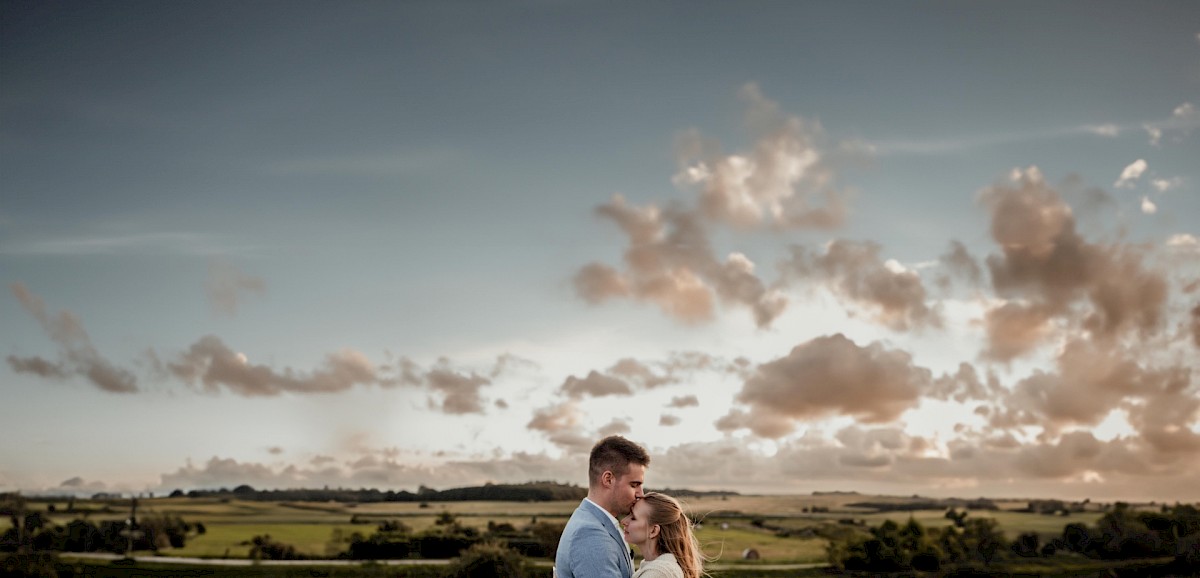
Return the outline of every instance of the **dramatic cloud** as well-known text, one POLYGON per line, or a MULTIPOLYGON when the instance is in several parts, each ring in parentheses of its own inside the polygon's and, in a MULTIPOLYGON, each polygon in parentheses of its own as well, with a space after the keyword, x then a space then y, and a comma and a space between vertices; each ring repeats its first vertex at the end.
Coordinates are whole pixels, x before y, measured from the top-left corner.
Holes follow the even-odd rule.
POLYGON ((767 289, 754 272, 754 263, 740 253, 731 253, 724 262, 715 259, 704 225, 694 213, 677 206, 662 210, 652 205, 640 208, 630 206, 621 195, 616 195, 611 202, 596 208, 597 214, 616 223, 627 236, 629 245, 624 257, 629 269, 623 273, 602 264, 593 263, 582 268, 573 279, 577 291, 587 302, 598 303, 610 298, 627 297, 657 304, 666 314, 688 323, 707 321, 713 317, 716 297, 727 303, 746 306, 751 309, 759 326, 767 326, 784 310, 786 301, 781 294, 767 289))
POLYGON ((777 227, 836 227, 844 221, 847 211, 846 194, 832 186, 833 175, 819 144, 825 135, 819 124, 784 114, 776 103, 766 99, 755 84, 744 86, 739 96, 748 104, 747 122, 755 139, 754 150, 744 154, 722 155, 716 144, 691 131, 681 137, 678 145, 681 169, 674 179, 678 186, 697 189, 700 209, 707 218, 745 229, 765 224, 777 227), (820 198, 823 202, 814 206, 812 199, 820 198))
POLYGON ((231 316, 236 314, 242 296, 249 293, 260 294, 265 293, 266 285, 263 279, 247 274, 229 262, 218 259, 210 261, 206 286, 206 292, 210 305, 216 313, 231 316))
POLYGON ((695 205, 676 201, 663 207, 653 204, 634 208, 620 195, 596 209, 597 214, 616 223, 627 237, 628 245, 624 255, 625 271, 598 262, 583 266, 572 279, 578 296, 593 304, 614 298, 627 298, 656 304, 667 314, 688 324, 712 320, 716 301, 750 308, 760 329, 768 327, 788 305, 783 293, 768 287, 758 275, 754 261, 742 252, 731 252, 721 259, 710 245, 710 228, 726 226, 741 230, 763 228, 775 230, 803 227, 827 228, 841 225, 847 212, 847 194, 832 185, 833 175, 827 153, 822 148, 823 132, 817 124, 782 114, 778 105, 764 98, 757 87, 749 84, 740 94, 748 105, 747 123, 756 142, 751 153, 724 155, 716 144, 691 131, 679 139, 680 170, 673 180, 678 187, 696 192, 695 205))
POLYGON ((797 346, 785 357, 760 365, 735 398, 749 407, 749 414, 734 410, 718 422, 718 429, 729 430, 746 428, 763 437, 776 437, 791 430, 789 421, 833 415, 848 415, 866 423, 893 421, 906 410, 916 406, 922 391, 931 386, 932 378, 929 370, 914 366, 910 355, 904 351, 886 349, 878 342, 862 348, 841 334, 818 338, 797 346))
POLYGON ((138 391, 136 379, 130 372, 115 366, 100 355, 92 343, 80 320, 70 311, 62 310, 55 316, 49 314, 42 299, 28 290, 23 283, 11 284, 10 289, 25 310, 37 320, 47 335, 59 348, 60 361, 52 362, 40 357, 26 357, 8 356, 7 360, 13 371, 51 378, 61 379, 69 374, 82 376, 101 390, 117 393, 133 393, 138 391))
POLYGON ((926 291, 919 275, 893 261, 884 261, 880 256, 882 248, 877 243, 836 240, 828 244, 823 255, 814 255, 802 247, 792 247, 792 257, 785 267, 803 278, 812 277, 823 280, 842 299, 867 307, 878 321, 895 330, 941 325, 940 315, 925 304, 926 291))
POLYGON ((279 372, 267 366, 250 363, 245 355, 229 348, 216 336, 206 336, 191 345, 189 349, 167 364, 168 372, 190 385, 201 385, 206 392, 217 393, 223 388, 235 394, 243 396, 273 396, 285 393, 327 393, 343 391, 357 384, 367 385, 380 382, 375 369, 365 356, 350 349, 327 355, 323 368, 304 375, 287 368, 279 372))
MULTIPOLYGON (((973 287, 981 286, 983 273, 978 261, 973 257, 960 241, 952 240, 948 251, 938 259, 950 273, 966 280, 973 287)), ((942 285, 949 284, 947 279, 942 285)))
POLYGON ((1137 181, 1147 169, 1147 165, 1146 161, 1142 159, 1138 159, 1129 165, 1123 170, 1118 180, 1113 183, 1116 188, 1134 188, 1137 181))
POLYGON ((1030 349, 1051 318, 1057 318, 1091 332, 1099 338, 1113 338, 1135 328, 1143 335, 1151 335, 1160 328, 1168 293, 1164 274, 1144 267, 1145 249, 1125 244, 1101 245, 1087 242, 1077 233, 1072 212, 1055 191, 1045 184, 1039 171, 1034 167, 1027 171, 1015 173, 1013 185, 1000 185, 984 190, 980 199, 991 211, 991 234, 1003 253, 989 255, 986 260, 996 294, 1010 302, 988 316, 989 352, 1001 359, 1009 359, 1030 349))

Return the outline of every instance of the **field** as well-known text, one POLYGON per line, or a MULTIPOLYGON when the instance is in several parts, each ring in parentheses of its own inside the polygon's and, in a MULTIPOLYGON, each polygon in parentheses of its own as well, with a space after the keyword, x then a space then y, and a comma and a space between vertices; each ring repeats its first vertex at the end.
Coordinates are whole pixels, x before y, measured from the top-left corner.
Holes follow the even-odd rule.
MULTIPOLYGON (((189 539, 185 548, 162 551, 162 555, 210 558, 247 558, 252 537, 265 534, 295 547, 298 552, 315 557, 331 557, 346 549, 346 538, 356 531, 368 536, 383 520, 398 520, 418 531, 433 525, 441 512, 451 512, 464 524, 483 529, 491 522, 508 523, 520 527, 534 521, 565 522, 578 502, 478 502, 390 503, 357 504, 296 502, 260 502, 221 498, 158 498, 140 500, 138 515, 175 514, 190 523, 203 523, 207 533, 189 539)), ((912 517, 926 526, 949 525, 942 509, 932 510, 878 512, 849 506, 856 502, 903 503, 913 498, 866 496, 851 494, 829 494, 806 496, 739 496, 694 498, 683 500, 691 515, 704 521, 696 532, 706 554, 719 564, 742 563, 743 552, 753 548, 760 556, 760 563, 824 563, 827 541, 817 535, 821 528, 839 527, 843 532, 880 523, 887 518, 902 523, 912 517)), ((1000 511, 970 511, 970 517, 994 517, 1010 539, 1024 532, 1035 532, 1047 537, 1059 535, 1064 525, 1071 522, 1094 523, 1101 513, 1097 507, 1065 517, 1020 512, 1026 502, 999 502, 1000 511)), ((126 519, 129 515, 128 500, 78 500, 74 505, 76 512, 68 514, 66 502, 53 502, 55 512, 47 515, 61 525, 79 516, 93 521, 126 519)), ((43 511, 50 503, 32 502, 31 507, 43 511)))

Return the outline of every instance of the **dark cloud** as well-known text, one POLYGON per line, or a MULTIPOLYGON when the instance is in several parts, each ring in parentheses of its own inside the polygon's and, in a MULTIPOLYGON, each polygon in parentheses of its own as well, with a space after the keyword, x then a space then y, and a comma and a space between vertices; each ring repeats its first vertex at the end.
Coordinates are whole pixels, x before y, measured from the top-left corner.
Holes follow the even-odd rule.
POLYGON ((940 315, 926 305, 926 291, 918 273, 886 263, 880 256, 882 248, 877 243, 836 240, 828 244, 824 253, 817 255, 802 247, 793 247, 791 259, 785 265, 786 269, 803 278, 814 278, 825 282, 839 298, 868 308, 878 321, 896 330, 925 327, 939 327, 941 323, 940 315))
POLYGON ((1193 341, 1197 348, 1200 348, 1200 304, 1198 304, 1190 310, 1190 328, 1193 341))
POLYGON ((426 382, 430 388, 442 394, 442 400, 439 407, 444 413, 457 415, 474 413, 483 414, 483 400, 480 392, 481 388, 492 383, 488 378, 472 373, 465 373, 450 367, 444 359, 440 364, 425 375, 426 382))
POLYGON ((209 263, 208 276, 205 287, 208 300, 210 305, 215 312, 223 315, 232 316, 236 314, 241 300, 245 294, 263 294, 266 290, 266 285, 263 279, 246 273, 231 263, 221 259, 214 259, 209 263))
POLYGON ((1006 342, 993 342, 988 353, 1003 358, 1010 358, 1030 350, 1036 343, 1036 329, 1053 317, 1088 331, 1098 338, 1112 339, 1136 330, 1143 337, 1152 335, 1161 328, 1168 292, 1164 275, 1145 266, 1146 249, 1126 244, 1102 245, 1088 242, 1077 232, 1072 211, 1055 190, 1047 185, 1036 167, 1016 174, 1013 182, 985 189, 979 199, 991 212, 991 235, 1002 251, 987 257, 986 261, 997 296, 1021 302, 1005 314, 989 316, 989 323, 1009 324, 1007 330, 989 330, 989 338, 1017 337, 1006 342))
POLYGON ((982 285, 983 275, 982 268, 977 260, 973 257, 962 243, 956 240, 951 240, 949 250, 939 258, 940 263, 952 274, 967 281, 973 288, 982 285))
POLYGON ((6 359, 14 371, 34 374, 42 377, 59 378, 68 373, 85 377, 90 382, 101 390, 116 393, 134 393, 139 390, 135 376, 131 373, 112 364, 98 353, 79 319, 72 312, 64 310, 53 316, 48 313, 42 299, 31 292, 20 282, 11 284, 10 289, 25 310, 37 320, 47 335, 59 348, 60 361, 52 362, 40 357, 23 357, 10 356, 6 359))
POLYGON ((673 397, 668 407, 676 408, 695 407, 699 406, 699 401, 696 395, 687 395, 685 396, 681 396, 673 397))
POLYGON ((9 365, 14 372, 32 374, 40 377, 47 378, 63 379, 70 376, 71 372, 65 364, 51 362, 43 358, 37 356, 25 357, 20 357, 9 355, 6 359, 9 365))
POLYGON ((887 349, 877 342, 862 348, 841 334, 817 338, 797 346, 786 356, 760 365, 736 397, 737 401, 750 407, 749 415, 733 411, 718 423, 718 428, 726 430, 748 427, 758 435, 778 438, 781 422, 834 415, 848 415, 867 423, 892 421, 908 409, 916 406, 922 391, 931 386, 932 378, 929 370, 915 366, 910 355, 903 351, 887 349))
POLYGON ((667 427, 675 426, 681 423, 683 421, 678 416, 667 414, 662 414, 659 421, 659 425, 667 427))

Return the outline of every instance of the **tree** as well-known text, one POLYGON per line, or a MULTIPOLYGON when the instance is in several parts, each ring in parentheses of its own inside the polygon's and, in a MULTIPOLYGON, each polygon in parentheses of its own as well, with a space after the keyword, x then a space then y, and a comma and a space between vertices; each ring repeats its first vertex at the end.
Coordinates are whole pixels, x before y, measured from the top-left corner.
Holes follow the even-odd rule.
POLYGON ((468 549, 458 558, 452 562, 447 574, 447 578, 489 578, 501 576, 508 578, 525 578, 528 574, 528 564, 524 557, 498 543, 492 542, 487 542, 474 545, 468 549))

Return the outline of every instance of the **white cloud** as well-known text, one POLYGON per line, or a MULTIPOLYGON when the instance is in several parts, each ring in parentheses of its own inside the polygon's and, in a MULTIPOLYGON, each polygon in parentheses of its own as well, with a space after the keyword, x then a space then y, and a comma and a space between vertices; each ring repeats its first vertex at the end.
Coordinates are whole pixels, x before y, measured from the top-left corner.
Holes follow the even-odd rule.
POLYGON ((1145 214, 1154 214, 1157 212, 1157 208, 1156 204, 1151 201, 1148 197, 1143 197, 1141 203, 1141 211, 1145 214))
POLYGON ((1144 159, 1138 159, 1126 167, 1122 172, 1119 179, 1113 183, 1116 188, 1133 188, 1136 181, 1140 178, 1147 168, 1148 165, 1144 159))
POLYGON ((1182 184, 1182 179, 1178 177, 1176 177, 1169 179, 1157 178, 1150 181, 1151 186, 1160 193, 1165 192, 1180 187, 1182 184))
POLYGON ((1187 252, 1196 252, 1200 251, 1200 239, 1190 234, 1183 233, 1170 236, 1165 244, 1169 248, 1173 250, 1187 252))
POLYGON ((1114 124, 1105 124, 1101 125, 1093 125, 1085 127, 1087 131, 1100 136, 1113 137, 1118 136, 1121 131, 1120 127, 1114 124))

